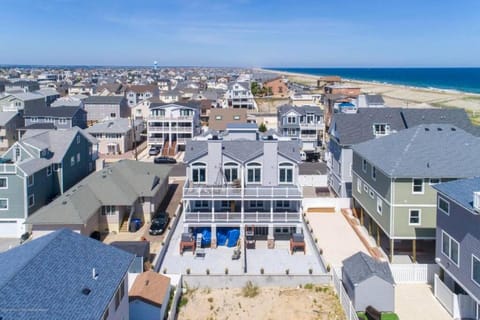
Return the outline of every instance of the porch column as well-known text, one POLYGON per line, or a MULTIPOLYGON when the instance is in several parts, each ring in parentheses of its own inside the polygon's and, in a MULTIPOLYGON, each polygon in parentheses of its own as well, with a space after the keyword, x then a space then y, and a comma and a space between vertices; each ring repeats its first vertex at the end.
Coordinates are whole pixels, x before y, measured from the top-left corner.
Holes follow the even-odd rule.
POLYGON ((212 224, 211 227, 211 248, 217 248, 217 244, 216 231, 216 224, 212 224))
POLYGON ((214 222, 215 220, 215 201, 213 201, 211 202, 212 208, 211 207, 212 214, 211 221, 214 222))
POLYGON ((360 207, 360 223, 363 227, 364 223, 364 212, 362 207, 360 207))
POLYGON ((274 221, 273 218, 274 220, 273 215, 273 210, 274 202, 272 199, 270 205, 270 222, 272 222, 274 221))
POLYGON ((412 242, 412 259, 415 264, 416 262, 416 239, 413 239, 412 242))
POLYGON ((302 224, 297 224, 296 227, 296 233, 303 233, 302 230, 303 229, 302 224))
POLYGON ((242 200, 244 199, 240 200, 241 206, 241 222, 243 225, 244 221, 244 200, 242 200))
POLYGON ((372 220, 373 219, 369 218, 368 229, 368 234, 371 235, 372 235, 372 220))
POLYGON ((390 263, 392 263, 394 254, 394 239, 390 239, 390 263))
POLYGON ((274 226, 273 224, 269 224, 268 227, 267 245, 267 247, 270 249, 274 249, 275 245, 274 234, 274 226))

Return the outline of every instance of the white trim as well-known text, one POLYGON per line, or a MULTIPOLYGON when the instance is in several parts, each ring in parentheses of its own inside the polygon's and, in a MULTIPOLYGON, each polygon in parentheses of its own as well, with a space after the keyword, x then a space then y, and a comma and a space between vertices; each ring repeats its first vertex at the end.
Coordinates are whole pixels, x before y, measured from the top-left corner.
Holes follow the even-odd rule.
POLYGON ((191 182, 194 184, 203 184, 207 182, 207 167, 206 163, 196 161, 198 162, 193 163, 189 166, 191 171, 191 182), (204 168, 205 170, 205 180, 203 181, 194 181, 194 175, 193 173, 195 168, 204 168))
POLYGON ((463 283, 458 280, 456 276, 453 275, 447 267, 443 265, 443 261, 440 261, 439 265, 443 270, 445 272, 458 284, 462 287, 463 290, 467 292, 469 296, 473 299, 479 304, 480 304, 480 300, 479 300, 466 288, 467 287, 463 285, 463 283))
POLYGON ((35 206, 35 198, 34 194, 30 194, 29 196, 28 194, 27 205, 28 203, 28 208, 30 208, 34 206, 35 206), (30 203, 30 200, 32 197, 33 201, 31 205, 30 203))
POLYGON ((421 178, 412 178, 412 190, 411 188, 412 194, 417 195, 423 195, 425 192, 425 179, 421 178), (422 189, 423 190, 418 192, 414 191, 415 187, 415 180, 422 180, 422 184, 421 185, 422 189))
POLYGON ((376 206, 376 210, 379 215, 382 215, 383 213, 383 202, 381 198, 377 195, 376 206))
POLYGON ((6 183, 5 182, 5 187, 0 187, 0 189, 8 189, 8 177, 0 177, 0 181, 1 179, 5 179, 6 183))
POLYGON ((391 206, 396 207, 418 207, 431 208, 435 208, 438 207, 434 204, 394 204, 391 206))
POLYGON ((414 209, 409 209, 408 224, 410 226, 417 226, 421 225, 421 220, 422 213, 421 209, 420 209, 412 208, 414 209), (412 217, 411 216, 412 211, 418 211, 418 223, 412 223, 411 220, 412 217))
POLYGON ((34 174, 27 176, 27 186, 30 187, 34 185, 34 174), (31 184, 29 180, 30 177, 32 178, 31 180, 31 184))
POLYGON ((447 215, 448 217, 450 214, 450 202, 444 199, 442 196, 438 195, 437 199, 437 203, 438 209, 439 211, 447 215), (448 207, 448 212, 444 210, 440 207, 440 201, 444 201, 447 205, 448 207))
POLYGON ((474 263, 473 259, 476 259, 480 265, 480 260, 477 256, 472 253, 471 256, 472 256, 471 259, 471 279, 473 283, 480 287, 480 282, 476 282, 478 281, 474 280, 473 275, 474 268, 473 267, 473 261, 474 263))
POLYGON ((246 172, 246 180, 245 178, 246 184, 261 184, 263 180, 262 181, 263 171, 263 164, 260 162, 254 161, 254 160, 245 164, 246 172), (248 179, 248 170, 251 169, 256 169, 259 168, 260 170, 260 180, 259 182, 253 181, 255 182, 249 182, 248 179))
POLYGON ((377 173, 376 172, 376 168, 375 166, 371 166, 372 170, 371 168, 371 176, 372 180, 376 181, 376 177, 377 173), (375 177, 374 175, 375 172, 375 177))
POLYGON ((239 180, 241 177, 241 173, 240 175, 241 170, 239 170, 241 166, 240 164, 232 161, 230 161, 222 163, 222 170, 223 176, 226 182, 231 184, 232 183, 236 180, 239 180), (230 177, 231 181, 228 181, 225 169, 232 170, 232 169, 236 169, 237 176, 236 179, 232 179, 232 174, 231 176, 232 171, 230 171, 230 177))
POLYGON ((0 198, 0 200, 6 200, 6 204, 7 204, 6 208, 0 208, 0 211, 4 211, 9 209, 9 199, 7 198, 0 198))
POLYGON ((449 259, 453 264, 459 268, 460 268, 460 243, 456 240, 448 233, 444 230, 442 228, 441 233, 442 231, 441 242, 441 250, 440 250, 443 255, 449 259), (451 251, 452 246, 451 245, 451 241, 453 241, 457 244, 458 250, 457 263, 455 263, 451 257, 451 251), (444 253, 443 248, 443 238, 445 234, 448 237, 449 241, 448 255, 444 253))
POLYGON ((365 174, 367 172, 367 168, 368 164, 366 160, 367 159, 362 159, 362 170, 365 174))
MULTIPOLYGON (((295 183, 294 172, 295 167, 293 163, 284 161, 278 164, 278 184, 293 184, 295 183), (292 174, 292 180, 290 181, 280 181, 280 172, 282 169, 287 170, 291 170, 292 174)), ((285 180, 289 180, 287 178, 287 172, 285 172, 285 180)))

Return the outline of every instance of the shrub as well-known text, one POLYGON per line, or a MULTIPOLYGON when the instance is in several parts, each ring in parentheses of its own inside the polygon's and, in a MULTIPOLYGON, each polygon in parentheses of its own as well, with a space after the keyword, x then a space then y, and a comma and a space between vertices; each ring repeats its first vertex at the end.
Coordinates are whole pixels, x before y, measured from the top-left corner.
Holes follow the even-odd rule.
POLYGON ((212 303, 214 299, 212 298, 214 297, 210 297, 206 300, 210 303, 212 303))
POLYGON ((398 314, 397 316, 395 313, 388 312, 386 312, 381 314, 381 320, 399 320, 398 314))
POLYGON ((188 276, 191 272, 190 268, 187 268, 186 271, 186 272, 188 276))
POLYGON ((242 288, 242 293, 243 297, 253 298, 259 294, 259 290, 258 286, 254 285, 251 281, 247 281, 246 285, 242 288))
POLYGON ((187 305, 188 301, 188 298, 186 297, 182 297, 179 302, 179 308, 183 307, 183 306, 187 305))
POLYGON ((312 283, 308 283, 304 285, 304 288, 310 290, 314 288, 314 285, 312 283))
POLYGON ((326 271, 329 272, 330 272, 331 268, 330 264, 327 264, 326 271))

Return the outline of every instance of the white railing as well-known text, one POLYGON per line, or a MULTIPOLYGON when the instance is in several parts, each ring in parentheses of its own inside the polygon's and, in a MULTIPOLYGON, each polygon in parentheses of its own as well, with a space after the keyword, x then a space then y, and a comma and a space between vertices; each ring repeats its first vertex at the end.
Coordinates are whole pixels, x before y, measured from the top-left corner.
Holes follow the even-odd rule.
POLYGON ((360 320, 359 319, 354 308, 350 299, 343 286, 342 282, 338 276, 335 270, 336 269, 332 269, 331 274, 332 274, 332 278, 335 290, 337 294, 345 314, 346 318, 346 319, 351 320, 360 320))
POLYGON ((258 212, 244 212, 243 214, 240 212, 214 212, 214 213, 202 211, 189 211, 184 213, 184 222, 195 222, 199 223, 204 222, 275 222, 297 222, 301 221, 301 216, 300 212, 273 212, 273 213, 265 211, 258 212))
POLYGON ((0 173, 16 173, 16 165, 14 164, 0 164, 0 173))
POLYGON ((170 127, 154 126, 149 126, 148 129, 149 132, 153 132, 176 133, 178 132, 183 133, 190 133, 194 130, 193 129, 192 127, 179 127, 181 126, 174 127, 168 128, 170 127))
POLYGON ((156 120, 175 121, 192 121, 194 117, 192 116, 174 116, 176 117, 168 116, 160 116, 150 115, 147 120, 147 121, 156 120))
POLYGON ((396 283, 433 283, 434 279, 434 275, 439 271, 438 265, 434 264, 390 264, 390 268, 392 272, 393 277, 396 283))
POLYGON ((319 130, 323 130, 324 126, 324 124, 322 123, 301 123, 299 124, 301 129, 306 129, 319 130))
POLYGON ((314 140, 318 139, 318 135, 314 134, 300 134, 300 139, 305 140, 314 140))
MULTIPOLYGON (((302 190, 300 186, 284 186, 266 187, 262 186, 258 187, 236 187, 228 186, 218 187, 192 184, 188 180, 184 186, 183 194, 184 198, 213 198, 217 197, 224 198, 250 198, 254 199, 263 198, 297 198, 301 199, 303 194, 302 190)), ((150 138, 149 141, 154 142, 150 138)))

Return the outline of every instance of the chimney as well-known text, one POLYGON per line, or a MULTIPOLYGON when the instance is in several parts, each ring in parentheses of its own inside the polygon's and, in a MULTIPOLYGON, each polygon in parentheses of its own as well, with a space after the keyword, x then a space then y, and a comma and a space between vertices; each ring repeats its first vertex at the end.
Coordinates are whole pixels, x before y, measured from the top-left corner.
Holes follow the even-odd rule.
POLYGON ((208 154, 207 159, 208 166, 207 171, 206 184, 210 184, 221 183, 220 181, 216 181, 218 173, 222 171, 222 140, 208 140, 208 154))
POLYGON ((263 173, 262 176, 263 184, 267 186, 277 185, 278 177, 278 140, 263 140, 263 164, 265 176, 263 173))

